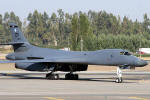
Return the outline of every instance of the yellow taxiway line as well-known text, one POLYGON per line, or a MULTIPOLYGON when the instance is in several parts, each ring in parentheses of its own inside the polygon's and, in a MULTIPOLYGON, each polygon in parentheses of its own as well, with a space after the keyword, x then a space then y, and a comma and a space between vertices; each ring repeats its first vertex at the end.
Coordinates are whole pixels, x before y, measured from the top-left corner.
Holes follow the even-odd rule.
POLYGON ((141 100, 147 100, 149 99, 137 97, 129 97, 130 99, 141 100))
POLYGON ((65 100, 63 99, 53 97, 43 97, 50 100, 65 100))

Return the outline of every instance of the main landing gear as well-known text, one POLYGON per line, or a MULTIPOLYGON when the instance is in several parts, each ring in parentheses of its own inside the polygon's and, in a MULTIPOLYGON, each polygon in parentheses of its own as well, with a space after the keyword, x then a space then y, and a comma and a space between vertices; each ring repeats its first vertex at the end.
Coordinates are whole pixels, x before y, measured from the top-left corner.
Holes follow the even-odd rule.
POLYGON ((46 79, 53 80, 58 80, 59 79, 59 75, 57 74, 53 74, 53 72, 46 74, 46 79))
POLYGON ((122 72, 120 67, 117 67, 117 76, 116 83, 122 83, 123 81, 122 76, 122 72))
MULTIPOLYGON (((65 78, 67 80, 78 80, 79 77, 78 74, 73 74, 72 72, 67 74, 66 73, 65 78)), ((46 74, 46 79, 53 80, 58 80, 59 79, 59 75, 58 74, 54 74, 53 72, 46 74)))
POLYGON ((66 73, 65 78, 67 80, 78 80, 79 77, 78 74, 73 74, 72 72, 67 74, 66 73))

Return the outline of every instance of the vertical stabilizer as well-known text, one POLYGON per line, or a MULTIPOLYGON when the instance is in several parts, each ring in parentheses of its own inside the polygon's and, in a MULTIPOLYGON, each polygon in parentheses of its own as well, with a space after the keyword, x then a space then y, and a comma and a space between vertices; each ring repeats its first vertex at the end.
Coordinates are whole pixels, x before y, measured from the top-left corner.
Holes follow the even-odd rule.
POLYGON ((17 52, 22 52, 27 50, 30 49, 30 45, 31 46, 28 42, 26 38, 25 38, 23 34, 19 28, 18 25, 17 25, 14 23, 9 23, 11 33, 12 37, 12 42, 8 44, 13 45, 14 51, 17 52))
POLYGON ((10 23, 9 26, 10 26, 10 30, 12 35, 12 42, 23 42, 21 43, 25 42, 28 43, 28 42, 19 28, 15 23, 10 23))

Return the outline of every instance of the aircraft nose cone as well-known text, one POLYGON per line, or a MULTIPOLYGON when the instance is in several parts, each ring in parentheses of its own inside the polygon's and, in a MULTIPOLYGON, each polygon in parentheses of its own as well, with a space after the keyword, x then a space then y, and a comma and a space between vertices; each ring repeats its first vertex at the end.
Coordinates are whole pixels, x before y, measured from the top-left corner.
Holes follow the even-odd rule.
POLYGON ((145 66, 149 63, 145 62, 147 61, 141 60, 137 62, 137 64, 140 68, 141 67, 145 66))
POLYGON ((148 62, 143 60, 143 64, 145 67, 148 63, 148 62))

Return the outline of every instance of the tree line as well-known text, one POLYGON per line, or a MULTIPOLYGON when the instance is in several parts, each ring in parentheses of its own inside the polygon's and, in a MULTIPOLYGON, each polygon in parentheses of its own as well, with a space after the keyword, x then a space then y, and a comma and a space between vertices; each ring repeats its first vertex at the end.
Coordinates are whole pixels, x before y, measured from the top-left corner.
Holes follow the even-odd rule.
POLYGON ((70 47, 72 51, 73 50, 77 51, 81 50, 81 42, 83 42, 83 50, 89 51, 94 50, 114 48, 118 48, 130 50, 130 51, 134 52, 139 49, 138 48, 142 47, 142 48, 146 47, 146 48, 150 47, 150 20, 146 14, 143 15, 143 20, 142 22, 137 20, 134 21, 125 16, 121 19, 119 15, 117 16, 113 15, 112 13, 108 13, 104 11, 101 11, 97 12, 89 10, 87 13, 79 11, 72 14, 66 13, 61 9, 58 9, 57 13, 53 12, 50 16, 46 12, 42 13, 41 13, 36 10, 32 13, 29 13, 26 19, 27 20, 21 21, 20 18, 13 12, 9 12, 11 13, 6 12, 3 17, 0 13, 0 42, 3 43, 10 42, 11 40, 11 35, 9 29, 8 23, 13 22, 17 23, 22 30, 24 34, 31 43, 43 47, 59 48, 66 47, 70 47))

